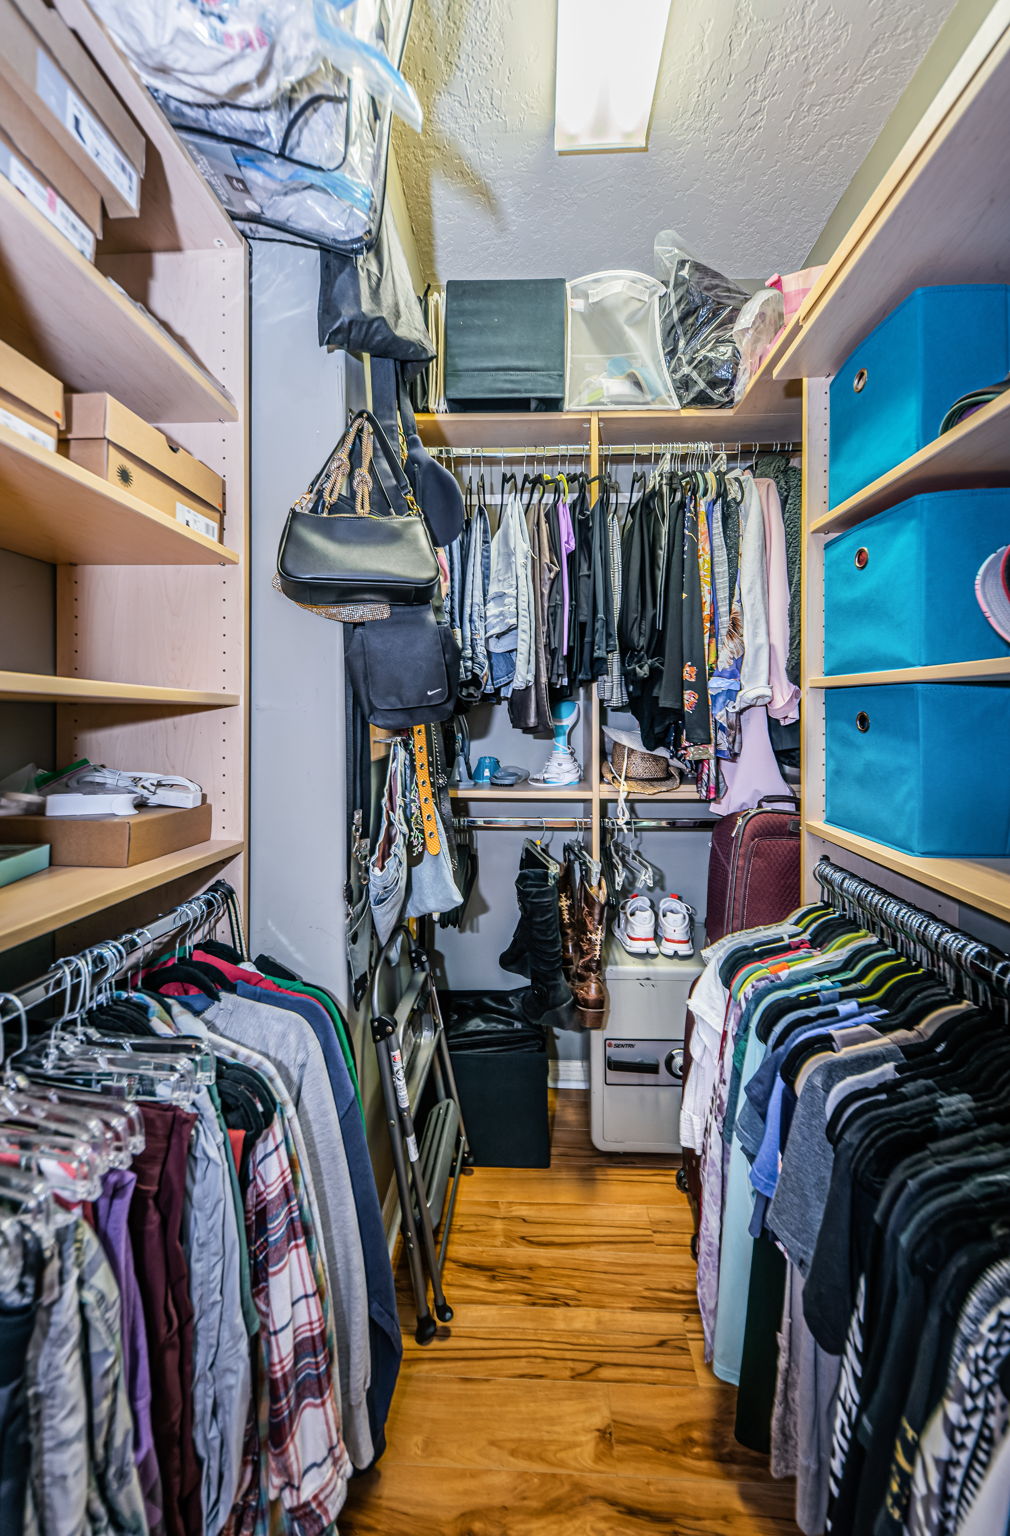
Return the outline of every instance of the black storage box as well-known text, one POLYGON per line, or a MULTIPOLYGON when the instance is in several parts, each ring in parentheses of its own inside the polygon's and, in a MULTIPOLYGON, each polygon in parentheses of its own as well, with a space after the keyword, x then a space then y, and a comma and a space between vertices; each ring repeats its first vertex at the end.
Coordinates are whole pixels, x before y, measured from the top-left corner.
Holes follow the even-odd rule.
POLYGON ((454 281, 445 284, 445 397, 450 411, 561 410, 564 402, 566 287, 564 279, 536 280, 454 281))
POLYGON ((548 1058, 544 1031, 538 1027, 518 1024, 509 1012, 506 993, 446 994, 442 1001, 450 1053, 471 1152, 477 1166, 546 1168, 550 1166, 550 1128, 548 1108, 548 1058))

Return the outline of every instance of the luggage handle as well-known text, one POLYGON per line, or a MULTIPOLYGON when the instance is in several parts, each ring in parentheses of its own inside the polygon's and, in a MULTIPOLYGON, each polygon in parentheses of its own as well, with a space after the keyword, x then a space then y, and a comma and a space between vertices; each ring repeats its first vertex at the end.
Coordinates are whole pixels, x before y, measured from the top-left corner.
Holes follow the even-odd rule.
POLYGON ((758 803, 758 808, 768 805, 778 803, 789 804, 799 809, 800 804, 799 797, 792 795, 768 795, 761 797, 758 803))

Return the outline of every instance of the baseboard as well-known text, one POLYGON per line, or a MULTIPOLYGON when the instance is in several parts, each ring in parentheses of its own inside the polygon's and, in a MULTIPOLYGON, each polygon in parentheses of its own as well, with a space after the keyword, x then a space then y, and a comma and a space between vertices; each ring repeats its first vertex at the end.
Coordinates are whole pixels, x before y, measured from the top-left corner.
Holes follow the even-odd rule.
POLYGON ((552 1060, 549 1065, 549 1086, 558 1089, 589 1090, 589 1062, 566 1059, 564 1060, 552 1060))

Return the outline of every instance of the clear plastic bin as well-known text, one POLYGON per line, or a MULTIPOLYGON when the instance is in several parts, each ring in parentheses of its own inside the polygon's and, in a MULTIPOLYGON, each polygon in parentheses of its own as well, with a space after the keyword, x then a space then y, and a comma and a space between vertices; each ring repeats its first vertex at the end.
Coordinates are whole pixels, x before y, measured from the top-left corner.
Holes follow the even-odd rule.
POLYGON ((566 409, 649 408, 678 409, 664 357, 660 327, 659 304, 664 284, 646 274, 627 270, 597 272, 567 283, 566 409))

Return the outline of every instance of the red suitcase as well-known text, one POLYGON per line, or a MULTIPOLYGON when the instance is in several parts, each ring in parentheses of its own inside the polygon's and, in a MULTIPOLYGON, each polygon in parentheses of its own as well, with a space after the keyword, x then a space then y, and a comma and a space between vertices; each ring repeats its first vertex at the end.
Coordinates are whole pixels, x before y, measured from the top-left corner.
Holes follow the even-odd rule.
POLYGON ((714 943, 728 933, 779 922, 800 905, 800 826, 798 801, 784 797, 765 797, 756 808, 724 817, 714 829, 709 867, 706 924, 708 943, 714 943), (792 811, 770 809, 768 804, 788 804, 792 811))

